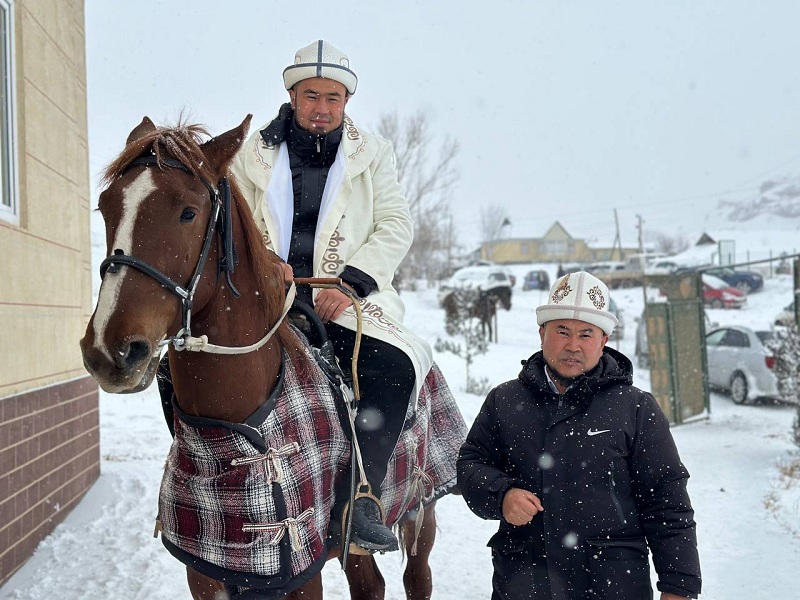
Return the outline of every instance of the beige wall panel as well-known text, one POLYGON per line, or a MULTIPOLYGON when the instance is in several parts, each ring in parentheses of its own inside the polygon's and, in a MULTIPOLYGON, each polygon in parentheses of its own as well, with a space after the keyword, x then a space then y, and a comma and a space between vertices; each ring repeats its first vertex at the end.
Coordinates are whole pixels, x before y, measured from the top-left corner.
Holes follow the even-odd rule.
MULTIPOLYGON (((70 122, 69 126, 69 130, 66 134, 67 139, 63 140, 62 150, 64 153, 66 161, 68 178, 77 186, 83 180, 84 185, 88 185, 88 148, 86 140, 81 138, 78 134, 79 128, 77 124, 70 122)), ((88 193, 88 187, 83 187, 87 195, 88 193)), ((88 198, 86 198, 84 203, 88 202, 88 198)))
MULTIPOLYGON (((75 139, 77 128, 74 123, 64 121, 63 114, 55 110, 51 101, 34 88, 27 85, 23 99, 26 111, 31 117, 23 125, 26 131, 27 139, 26 149, 29 156, 77 186, 77 167, 80 163, 86 169, 86 156, 80 142, 75 139), (31 115, 38 115, 34 119, 31 115)), ((28 187, 34 183, 29 177, 28 187)))
POLYGON ((56 110, 66 119, 73 122, 77 122, 78 116, 78 107, 76 103, 76 95, 71 93, 76 83, 76 72, 63 51, 54 45, 53 41, 41 27, 28 16, 23 15, 23 21, 26 31, 23 40, 23 60, 26 64, 24 79, 26 88, 32 85, 49 99, 56 110))
POLYGON ((15 258, 3 261, 3 284, 0 288, 0 302, 69 307, 69 311, 80 310, 84 294, 82 287, 83 254, 76 250, 71 250, 51 244, 45 240, 17 231, 11 230, 7 231, 3 228, 4 235, 0 236, 0 256, 15 258))
POLYGON ((46 308, 0 305, 0 321, 5 329, 0 346, 0 360, 4 366, 0 373, 0 398, 24 391, 85 375, 78 343, 86 327, 79 327, 80 309, 67 310, 46 308))
MULTIPOLYGON (((83 168, 78 168, 71 175, 72 179, 80 193, 82 205, 86 208, 91 208, 90 185, 88 140, 75 135, 76 142, 75 147, 76 154, 75 159, 83 164, 83 168)), ((75 132, 86 131, 84 118, 84 124, 80 124, 76 125, 75 132)))
POLYGON ((82 0, 17 0, 15 4, 19 183, 20 187, 20 227, 0 226, 0 265, 4 278, 0 293, 0 398, 84 375, 78 344, 92 310, 91 280, 92 276, 89 216, 90 204, 84 25, 84 4, 82 0))
POLYGON ((71 39, 72 33, 75 29, 75 22, 79 8, 82 17, 82 7, 68 0, 47 1, 37 0, 27 0, 18 3, 23 9, 26 17, 35 20, 39 27, 48 32, 54 43, 65 50, 74 50, 73 43, 71 39))
POLYGON ((71 249, 80 250, 86 238, 82 238, 82 220, 85 215, 86 203, 77 186, 58 173, 54 172, 37 160, 29 159, 27 163, 28 177, 28 187, 26 200, 28 217, 27 230, 36 235, 71 249))
POLYGON ((90 222, 90 212, 87 206, 82 206, 80 212, 80 234, 82 242, 81 265, 81 297, 80 299, 82 308, 81 315, 81 319, 83 323, 87 323, 93 310, 92 287, 92 262, 90 222))

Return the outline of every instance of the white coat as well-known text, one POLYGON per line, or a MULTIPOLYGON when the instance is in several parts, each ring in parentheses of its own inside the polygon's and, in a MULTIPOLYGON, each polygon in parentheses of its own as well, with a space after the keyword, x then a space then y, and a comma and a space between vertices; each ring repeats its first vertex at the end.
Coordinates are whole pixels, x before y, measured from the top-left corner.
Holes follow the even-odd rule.
MULTIPOLYGON (((378 136, 362 131, 345 114, 343 134, 334 164, 329 171, 318 219, 314 248, 313 273, 314 277, 337 277, 348 264, 371 276, 378 288, 360 301, 363 318, 363 334, 381 340, 401 349, 413 362, 416 375, 415 399, 433 363, 430 345, 402 325, 405 307, 391 281, 413 240, 413 227, 406 199, 398 181, 391 144, 378 136)), ((293 208, 293 191, 286 143, 267 145, 257 130, 246 141, 231 166, 231 171, 251 210, 268 248, 287 260, 293 208)), ((351 306, 334 321, 355 332, 357 319, 351 306)))

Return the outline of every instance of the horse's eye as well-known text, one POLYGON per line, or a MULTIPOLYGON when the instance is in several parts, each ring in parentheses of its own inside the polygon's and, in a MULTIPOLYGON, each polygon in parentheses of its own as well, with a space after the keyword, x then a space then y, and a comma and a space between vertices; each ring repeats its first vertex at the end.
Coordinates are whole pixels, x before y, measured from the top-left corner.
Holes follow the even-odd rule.
POLYGON ((181 214, 180 218, 181 222, 186 223, 193 221, 196 216, 196 212, 190 208, 184 208, 181 214))

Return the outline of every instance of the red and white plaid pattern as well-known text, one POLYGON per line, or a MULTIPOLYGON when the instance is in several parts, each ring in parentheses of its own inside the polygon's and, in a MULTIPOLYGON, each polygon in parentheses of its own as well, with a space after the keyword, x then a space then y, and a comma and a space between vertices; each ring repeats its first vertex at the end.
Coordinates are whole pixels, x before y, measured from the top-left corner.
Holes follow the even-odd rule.
POLYGON ((176 419, 176 434, 166 465, 160 493, 159 516, 164 537, 182 550, 222 568, 265 576, 281 574, 280 540, 285 536, 291 541, 291 577, 296 576, 310 567, 326 550, 325 541, 330 512, 334 501, 334 482, 349 462, 350 446, 339 421, 333 393, 321 370, 315 367, 306 369, 308 376, 300 378, 287 358, 282 391, 274 408, 258 429, 270 450, 263 455, 242 435, 225 427, 192 427, 176 419))
MULTIPOLYGON (((350 457, 350 446, 338 419, 334 396, 320 368, 307 368, 309 375, 301 380, 287 359, 282 392, 265 422, 258 427, 270 451, 262 455, 244 436, 223 426, 193 427, 176 419, 176 434, 165 468, 159 503, 159 516, 164 537, 186 552, 225 569, 264 576, 276 576, 283 568, 278 542, 287 537, 291 548, 291 578, 303 573, 326 551, 325 540, 334 494, 335 478, 343 472, 350 457)), ((434 365, 426 378, 415 411, 411 407, 381 490, 389 525, 395 524, 408 510, 446 494, 456 485, 456 455, 466 436, 466 424, 438 367, 434 365)))
POLYGON ((417 506, 420 501, 425 504, 450 492, 456 486, 456 459, 460 448, 466 437, 467 427, 453 396, 438 366, 434 363, 423 384, 415 411, 410 406, 404 427, 388 467, 387 474, 382 485, 381 499, 386 510, 387 524, 393 525, 399 521, 408 510, 417 506))

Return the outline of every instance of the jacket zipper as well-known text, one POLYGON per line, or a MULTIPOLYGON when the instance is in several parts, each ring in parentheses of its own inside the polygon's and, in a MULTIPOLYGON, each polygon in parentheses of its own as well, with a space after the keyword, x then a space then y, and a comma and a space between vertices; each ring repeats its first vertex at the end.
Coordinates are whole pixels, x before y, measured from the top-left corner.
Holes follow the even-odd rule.
POLYGON ((627 521, 625 517, 620 503, 616 493, 616 485, 614 477, 614 465, 613 460, 610 465, 609 475, 610 485, 610 490, 611 498, 613 502, 617 512, 622 524, 627 524, 627 521))

